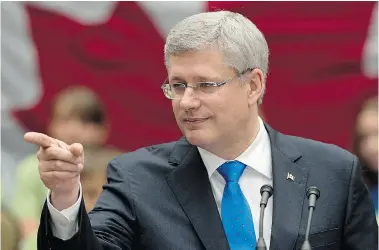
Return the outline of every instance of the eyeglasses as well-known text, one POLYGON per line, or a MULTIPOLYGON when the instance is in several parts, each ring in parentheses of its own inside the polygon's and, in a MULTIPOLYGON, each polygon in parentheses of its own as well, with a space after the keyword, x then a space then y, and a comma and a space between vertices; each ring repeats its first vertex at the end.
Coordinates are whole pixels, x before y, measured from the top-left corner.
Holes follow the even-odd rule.
POLYGON ((184 95, 185 91, 187 88, 191 88, 195 91, 197 91, 198 95, 205 95, 211 94, 216 92, 218 88, 232 81, 237 78, 238 78, 246 73, 251 71, 253 69, 249 69, 229 79, 222 82, 200 82, 195 85, 189 85, 186 83, 174 82, 176 83, 167 83, 168 79, 166 79, 166 80, 161 87, 163 91, 165 96, 169 99, 174 100, 181 99, 184 95))

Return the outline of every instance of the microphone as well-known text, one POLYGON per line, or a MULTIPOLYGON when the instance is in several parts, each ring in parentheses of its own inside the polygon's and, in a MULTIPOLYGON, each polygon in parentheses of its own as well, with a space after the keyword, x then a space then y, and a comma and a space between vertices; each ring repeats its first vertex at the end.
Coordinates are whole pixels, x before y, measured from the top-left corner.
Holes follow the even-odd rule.
POLYGON ((267 249, 265 241, 263 237, 263 225, 264 211, 267 205, 269 199, 272 195, 273 193, 273 189, 271 185, 263 185, 260 190, 261 196, 260 209, 259 228, 259 237, 257 241, 256 248, 256 250, 265 250, 267 249))
POLYGON ((309 240, 310 229, 313 212, 315 208, 316 202, 316 201, 320 196, 320 191, 317 187, 313 186, 308 188, 306 193, 309 202, 308 207, 309 212, 307 226, 306 230, 305 237, 301 250, 311 250, 311 246, 309 240))

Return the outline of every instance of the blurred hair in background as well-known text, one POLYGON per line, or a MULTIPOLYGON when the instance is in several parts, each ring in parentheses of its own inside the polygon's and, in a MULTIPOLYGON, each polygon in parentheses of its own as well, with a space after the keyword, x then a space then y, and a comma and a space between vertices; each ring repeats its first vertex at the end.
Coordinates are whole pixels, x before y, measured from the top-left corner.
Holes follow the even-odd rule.
POLYGON ((102 145, 106 142, 108 133, 106 115, 104 108, 104 106, 97 95, 90 89, 84 86, 70 86, 57 94, 53 102, 50 122, 47 130, 49 135, 70 144, 77 142, 87 145, 102 145))
POLYGON ((362 105, 358 113, 355 126, 354 147, 353 152, 357 155, 361 162, 363 169, 363 176, 365 180, 368 187, 371 191, 375 207, 377 213, 378 211, 378 96, 374 96, 367 99, 362 105))

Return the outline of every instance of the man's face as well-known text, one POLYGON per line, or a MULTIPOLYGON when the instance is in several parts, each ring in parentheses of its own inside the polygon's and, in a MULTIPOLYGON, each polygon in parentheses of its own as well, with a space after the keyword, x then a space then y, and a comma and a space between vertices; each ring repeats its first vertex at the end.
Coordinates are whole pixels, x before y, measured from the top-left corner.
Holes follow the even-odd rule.
MULTIPOLYGON (((251 77, 257 72, 249 72, 240 78, 236 78, 223 86, 217 88, 215 92, 204 94, 191 88, 186 89, 182 98, 178 99, 172 101, 174 115, 181 131, 191 144, 207 149, 213 148, 217 145, 227 145, 241 139, 246 131, 247 127, 251 125, 251 108, 256 105, 260 89, 256 89, 251 77), (242 78, 245 82, 241 83, 242 78)), ((170 84, 177 82, 186 83, 192 86, 200 82, 222 82, 236 76, 237 72, 233 69, 224 63, 222 55, 219 51, 212 50, 204 51, 188 52, 170 56, 168 73, 170 84)), ((261 78, 261 70, 256 80, 261 78)))
POLYGON ((360 153, 364 159, 369 165, 368 167, 377 172, 378 172, 378 113, 374 110, 366 110, 361 113, 358 117, 357 122, 357 132, 361 135, 361 139, 359 147, 360 153))

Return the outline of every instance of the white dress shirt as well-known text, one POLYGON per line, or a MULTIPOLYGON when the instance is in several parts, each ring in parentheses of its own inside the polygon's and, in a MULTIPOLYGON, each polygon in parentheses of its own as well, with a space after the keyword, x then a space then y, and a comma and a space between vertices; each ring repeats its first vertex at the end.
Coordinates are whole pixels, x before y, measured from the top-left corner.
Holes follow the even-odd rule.
POLYGON ((51 226, 53 234, 56 237, 63 240, 67 240, 73 237, 79 229, 78 226, 78 214, 82 197, 82 188, 80 184, 80 191, 79 198, 76 203, 72 206, 59 212, 51 203, 50 198, 50 190, 48 193, 47 200, 47 204, 51 217, 51 226))
MULTIPOLYGON (((259 131, 253 143, 240 155, 235 160, 242 162, 246 167, 239 181, 241 189, 250 207, 253 219, 256 237, 258 240, 259 232, 260 201, 261 199, 260 189, 263 185, 268 184, 273 185, 272 174, 272 166, 271 149, 269 137, 262 120, 259 117, 259 131)), ((226 183, 224 179, 216 169, 227 161, 201 148, 198 148, 208 173, 212 189, 220 215, 221 215, 221 204, 224 188, 226 183)), ((263 235, 266 243, 267 249, 269 249, 272 223, 272 218, 273 200, 271 196, 268 202, 265 212, 264 219, 263 235)))
MULTIPOLYGON (((253 219, 256 236, 258 238, 260 207, 260 189, 262 185, 268 184, 272 185, 272 173, 271 150, 269 137, 261 119, 259 117, 259 131, 253 143, 239 156, 235 159, 247 165, 239 181, 243 193, 246 198, 251 210, 253 219)), ((78 201, 72 206, 66 209, 59 211, 53 207, 50 201, 50 190, 48 194, 47 201, 48 208, 51 215, 51 223, 54 236, 63 240, 70 239, 78 230, 78 215, 80 204, 82 197, 82 188, 80 185, 80 195, 78 201)), ((222 176, 218 173, 217 168, 227 161, 222 159, 203 149, 198 148, 208 173, 213 193, 220 213, 221 215, 221 204, 225 182, 222 176)), ((265 210, 264 225, 264 236, 268 249, 270 245, 270 241, 272 220, 272 197, 269 201, 265 210)))

